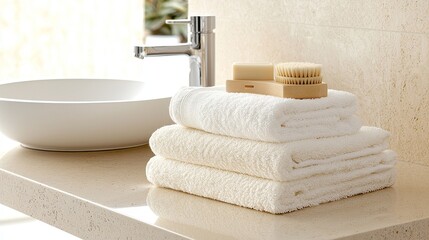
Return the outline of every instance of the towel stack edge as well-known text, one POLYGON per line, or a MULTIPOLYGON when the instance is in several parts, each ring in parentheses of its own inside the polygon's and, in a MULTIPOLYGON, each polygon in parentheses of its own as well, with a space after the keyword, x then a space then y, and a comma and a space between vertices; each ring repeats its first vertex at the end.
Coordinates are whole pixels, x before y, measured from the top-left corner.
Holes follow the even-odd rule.
POLYGON ((175 124, 158 129, 152 136, 149 143, 155 155, 147 164, 146 173, 148 180, 156 186, 168 188, 244 207, 276 214, 284 213, 392 186, 395 180, 396 153, 388 148, 389 133, 381 128, 362 126, 356 114, 356 97, 348 92, 329 90, 329 97, 313 100, 281 99, 269 96, 259 96, 252 94, 237 94, 225 93, 220 86, 214 88, 184 88, 173 97, 170 104, 170 114, 175 124))
POLYGON ((224 171, 209 167, 185 163, 156 156, 151 159, 148 165, 147 174, 149 180, 157 186, 169 188, 196 195, 261 211, 277 214, 289 212, 306 207, 349 197, 361 193, 373 191, 393 185, 394 177, 394 172, 393 168, 376 166, 358 171, 352 176, 341 174, 334 174, 335 183, 317 184, 323 181, 326 176, 315 177, 310 181, 303 180, 295 182, 279 182, 255 177, 239 173, 224 171))

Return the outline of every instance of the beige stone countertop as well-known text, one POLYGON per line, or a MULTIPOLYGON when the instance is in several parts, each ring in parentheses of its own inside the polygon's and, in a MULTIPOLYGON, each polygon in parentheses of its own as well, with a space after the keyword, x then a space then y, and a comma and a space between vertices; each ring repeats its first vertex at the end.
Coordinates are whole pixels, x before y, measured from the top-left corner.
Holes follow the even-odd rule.
POLYGON ((152 154, 149 147, 145 146, 123 150, 73 153, 39 151, 23 148, 16 143, 2 138, 0 142, 0 203, 8 206, 84 239, 182 239, 186 238, 201 239, 350 239, 429 239, 429 167, 403 162, 397 164, 398 174, 397 183, 391 188, 313 207, 282 215, 273 215, 191 195, 171 190, 155 188, 147 181, 145 174, 145 166, 152 154))

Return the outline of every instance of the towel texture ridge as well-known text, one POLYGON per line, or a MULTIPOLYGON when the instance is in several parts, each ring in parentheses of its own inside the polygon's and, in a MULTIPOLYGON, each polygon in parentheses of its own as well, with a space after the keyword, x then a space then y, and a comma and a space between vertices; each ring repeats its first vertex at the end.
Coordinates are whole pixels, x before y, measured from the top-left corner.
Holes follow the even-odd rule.
POLYGON ((170 104, 170 115, 174 122, 189 127, 203 130, 212 133, 241 138, 271 142, 286 142, 307 139, 351 134, 357 131, 361 126, 360 121, 356 115, 356 97, 351 93, 335 90, 329 90, 328 97, 317 99, 307 99, 303 100, 293 99, 286 99, 270 96, 240 93, 226 93, 221 87, 199 88, 186 87, 180 90, 173 97, 170 104))
POLYGON ((179 125, 171 125, 158 129, 152 136, 149 143, 152 150, 155 154, 163 157, 193 164, 207 166, 223 170, 245 174, 257 177, 282 181, 295 180, 309 177, 318 174, 349 169, 354 169, 377 164, 383 159, 382 152, 388 148, 388 139, 389 133, 379 128, 373 127, 363 127, 355 134, 336 137, 313 139, 284 143, 270 143, 229 137, 207 133, 199 130, 183 127, 179 125))
POLYGON ((148 163, 146 173, 149 181, 158 186, 169 188, 217 200, 262 211, 278 214, 292 211, 306 207, 347 197, 384 188, 392 185, 395 178, 395 172, 393 166, 395 162, 395 154, 388 153, 385 163, 376 166, 368 167, 353 171, 314 176, 315 177, 289 182, 282 182, 264 179, 242 174, 172 160, 157 156, 153 157, 148 163))

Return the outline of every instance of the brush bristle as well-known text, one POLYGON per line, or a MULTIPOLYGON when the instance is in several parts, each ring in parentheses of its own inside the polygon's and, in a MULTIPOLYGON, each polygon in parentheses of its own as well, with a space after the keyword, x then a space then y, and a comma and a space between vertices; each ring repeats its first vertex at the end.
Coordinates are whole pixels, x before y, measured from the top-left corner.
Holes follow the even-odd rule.
POLYGON ((284 77, 280 76, 276 75, 278 76, 275 76, 275 81, 278 82, 285 84, 305 85, 312 84, 317 84, 322 83, 322 77, 320 76, 314 77, 310 77, 304 78, 306 77, 298 78, 284 77))
POLYGON ((276 65, 276 78, 275 76, 276 81, 286 84, 297 84, 301 85, 308 84, 317 84, 322 82, 321 70, 322 66, 321 64, 310 63, 306 62, 288 62, 286 63, 281 63, 276 65))

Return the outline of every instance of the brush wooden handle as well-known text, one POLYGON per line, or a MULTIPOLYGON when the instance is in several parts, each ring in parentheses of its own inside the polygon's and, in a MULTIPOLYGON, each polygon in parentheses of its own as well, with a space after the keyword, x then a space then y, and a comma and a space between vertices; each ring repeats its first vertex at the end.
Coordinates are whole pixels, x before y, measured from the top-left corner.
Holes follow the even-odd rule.
POLYGON ((258 94, 268 95, 285 98, 307 99, 316 98, 327 97, 327 84, 325 83, 304 85, 287 84, 283 84, 272 81, 265 81, 243 80, 226 80, 226 91, 229 92, 249 93, 258 94))

